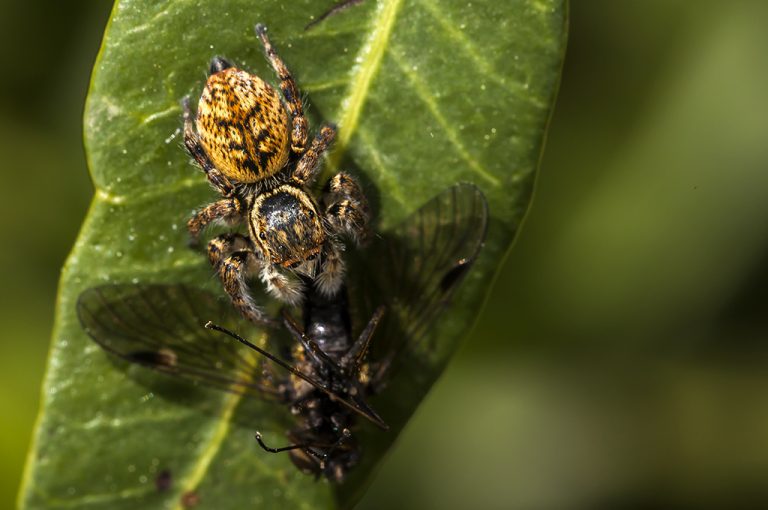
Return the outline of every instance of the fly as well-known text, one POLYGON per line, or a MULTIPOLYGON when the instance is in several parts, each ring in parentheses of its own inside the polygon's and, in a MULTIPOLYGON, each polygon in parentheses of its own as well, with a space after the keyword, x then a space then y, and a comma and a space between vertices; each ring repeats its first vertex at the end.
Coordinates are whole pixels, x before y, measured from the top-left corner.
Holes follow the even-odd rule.
POLYGON ((389 426, 368 401, 383 390, 403 359, 431 347, 423 342, 476 260, 484 241, 487 222, 487 205, 481 190, 470 184, 458 184, 438 195, 369 249, 385 266, 376 270, 367 266, 360 274, 352 306, 365 308, 356 300, 378 302, 361 333, 353 336, 346 288, 332 297, 325 297, 308 284, 304 297, 301 327, 287 311, 283 311, 283 324, 293 340, 289 356, 280 356, 238 333, 251 326, 239 318, 234 309, 208 291, 184 285, 114 284, 87 289, 78 299, 78 315, 86 333, 107 352, 135 364, 210 387, 269 400, 292 407, 296 424, 287 434, 291 444, 276 448, 267 445, 258 431, 255 437, 262 449, 273 453, 288 452, 294 464, 302 471, 340 483, 360 459, 362 448, 353 434, 361 418, 386 431, 389 426))

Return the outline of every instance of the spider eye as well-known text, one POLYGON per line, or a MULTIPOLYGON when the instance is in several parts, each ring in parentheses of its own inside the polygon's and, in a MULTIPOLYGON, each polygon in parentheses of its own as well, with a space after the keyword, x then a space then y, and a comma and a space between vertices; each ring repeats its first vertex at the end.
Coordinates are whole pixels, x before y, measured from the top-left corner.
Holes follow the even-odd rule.
POLYGON ((317 255, 318 254, 313 254, 307 257, 308 262, 309 261, 312 261, 316 259, 317 255))
POLYGON ((259 235, 259 238, 262 240, 266 240, 267 237, 265 232, 261 232, 259 235))
POLYGON ((314 211, 310 210, 308 213, 309 218, 314 218, 315 214, 314 211))

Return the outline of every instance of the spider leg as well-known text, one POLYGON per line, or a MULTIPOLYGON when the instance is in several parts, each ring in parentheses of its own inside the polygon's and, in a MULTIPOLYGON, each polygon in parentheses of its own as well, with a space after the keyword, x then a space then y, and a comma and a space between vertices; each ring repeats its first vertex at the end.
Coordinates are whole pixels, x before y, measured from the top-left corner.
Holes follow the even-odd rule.
POLYGON ((224 260, 235 252, 240 251, 253 251, 251 242, 247 236, 237 233, 227 233, 214 237, 208 244, 207 251, 210 264, 217 269, 224 260))
POLYGON ((214 222, 220 221, 231 224, 241 221, 242 207, 240 201, 236 198, 226 198, 212 203, 197 211, 188 221, 187 226, 190 236, 190 245, 197 246, 200 233, 205 227, 214 222))
POLYGON ((308 123, 303 111, 301 99, 296 84, 287 67, 272 45, 267 35, 267 27, 261 24, 255 25, 255 31, 262 43, 266 55, 270 63, 280 80, 280 88, 291 116, 292 122, 291 147, 294 153, 299 154, 303 153, 306 146, 308 135, 308 123))
POLYGON ((326 244, 323 254, 323 259, 320 266, 320 271, 315 280, 315 286, 322 295, 329 297, 334 295, 339 291, 343 284, 345 271, 345 264, 341 254, 342 250, 342 246, 337 242, 329 239, 326 244))
POLYGON ((268 317, 262 309, 255 304, 250 294, 246 280, 259 264, 259 260, 250 248, 250 242, 248 238, 239 234, 224 234, 211 240, 208 245, 208 254, 210 262, 216 269, 224 288, 236 309, 248 320, 261 325, 275 325, 274 321, 268 317))
POLYGON ((323 199, 325 206, 325 216, 333 231, 345 234, 353 240, 358 245, 363 244, 370 236, 368 223, 370 218, 367 200, 355 178, 344 172, 339 172, 328 181, 323 199))
POLYGON ((320 159, 334 139, 336 134, 335 127, 328 125, 324 125, 313 140, 310 146, 300 158, 292 175, 295 181, 301 184, 305 184, 311 181, 316 175, 320 167, 319 166, 320 159))
POLYGON ((299 281, 288 276, 281 272, 275 264, 267 262, 262 264, 259 276, 266 286, 267 291, 276 298, 290 305, 295 305, 301 302, 303 295, 303 284, 299 281))
POLYGON ((218 171, 210 160, 199 140, 199 138, 194 127, 193 117, 189 101, 189 96, 185 96, 182 101, 184 125, 184 140, 186 149, 201 167, 211 185, 222 195, 226 197, 231 197, 234 193, 234 187, 227 177, 218 171))

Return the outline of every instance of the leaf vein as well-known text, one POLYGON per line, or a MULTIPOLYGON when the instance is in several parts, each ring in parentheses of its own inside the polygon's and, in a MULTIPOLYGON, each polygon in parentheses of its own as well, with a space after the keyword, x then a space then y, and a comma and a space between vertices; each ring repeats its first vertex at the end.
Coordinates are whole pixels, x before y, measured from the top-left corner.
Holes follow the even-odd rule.
POLYGON ((408 203, 402 193, 402 189, 395 173, 391 172, 384 162, 381 154, 374 144, 374 138, 367 129, 360 127, 357 133, 359 135, 362 146, 366 151, 366 155, 370 156, 373 169, 377 171, 381 180, 386 180, 391 187, 388 191, 388 195, 394 198, 401 205, 408 203))
POLYGON ((113 501, 125 499, 136 498, 147 495, 155 489, 148 486, 141 487, 137 487, 125 489, 117 492, 112 492, 100 494, 85 494, 76 498, 70 499, 56 499, 52 498, 47 501, 47 508, 81 508, 87 505, 97 505, 113 501))
POLYGON ((421 4, 455 43, 458 48, 464 51, 477 66, 481 74, 502 85, 508 89, 512 89, 504 76, 500 75, 491 63, 486 59, 482 55, 462 30, 457 30, 455 24, 445 17, 437 5, 431 0, 420 0, 421 4))
POLYGON ((417 97, 425 104, 429 111, 444 131, 448 139, 454 146, 459 155, 469 166, 471 170, 494 186, 500 186, 501 182, 485 168, 473 157, 462 143, 460 138, 449 122, 443 115, 434 96, 422 80, 402 58, 398 56, 398 52, 394 51, 389 53, 393 60, 409 81, 417 97))
POLYGON ((305 84, 302 86, 302 90, 307 93, 316 92, 329 89, 340 87, 348 83, 348 79, 337 79, 328 81, 305 84))
POLYGON ((170 421, 179 420, 179 413, 161 413, 151 415, 131 418, 111 417, 107 417, 99 416, 85 422, 78 424, 72 424, 73 428, 87 429, 103 428, 101 427, 116 429, 148 423, 160 423, 170 421))
POLYGON ((147 187, 144 191, 132 193, 128 195, 115 194, 103 187, 96 187, 95 195, 101 201, 114 205, 123 205, 130 202, 137 203, 150 200, 154 201, 158 198, 169 194, 174 195, 178 192, 188 189, 205 185, 204 180, 197 178, 185 178, 185 179, 163 186, 155 186, 147 187))
POLYGON ((370 29, 370 35, 360 49, 355 60, 360 63, 351 70, 350 85, 347 93, 341 102, 341 110, 338 123, 340 127, 340 133, 336 143, 336 149, 328 159, 328 167, 329 171, 335 171, 344 155, 352 135, 357 127, 361 113, 376 74, 379 69, 395 23, 402 0, 380 1, 369 25, 370 29))
POLYGON ((142 118, 140 122, 143 126, 151 123, 157 120, 179 112, 180 110, 179 105, 172 105, 164 110, 160 111, 147 115, 142 118))
MULTIPOLYGON (((174 508, 177 510, 184 510, 181 500, 181 495, 195 490, 200 484, 206 475, 213 460, 220 449, 229 432, 232 418, 235 411, 242 398, 242 394, 231 393, 225 398, 223 406, 223 411, 220 418, 218 419, 208 440, 199 451, 199 455, 195 464, 180 481, 178 495, 176 499, 177 503, 174 508)), ((265 336, 258 342, 263 344, 265 336)))

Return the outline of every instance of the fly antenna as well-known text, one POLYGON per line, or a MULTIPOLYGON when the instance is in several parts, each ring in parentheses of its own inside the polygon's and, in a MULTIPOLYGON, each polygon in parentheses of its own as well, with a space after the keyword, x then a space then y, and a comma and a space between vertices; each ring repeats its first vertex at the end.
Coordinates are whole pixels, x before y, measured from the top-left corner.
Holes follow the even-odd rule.
POLYGON ((242 337, 236 333, 216 324, 209 320, 205 325, 206 329, 217 331, 227 335, 259 353, 296 376, 310 384, 317 389, 327 394, 332 400, 337 401, 346 406, 350 409, 371 421, 383 430, 389 430, 388 425, 377 415, 360 407, 361 406, 340 395, 329 388, 316 379, 302 372, 293 366, 242 337))

